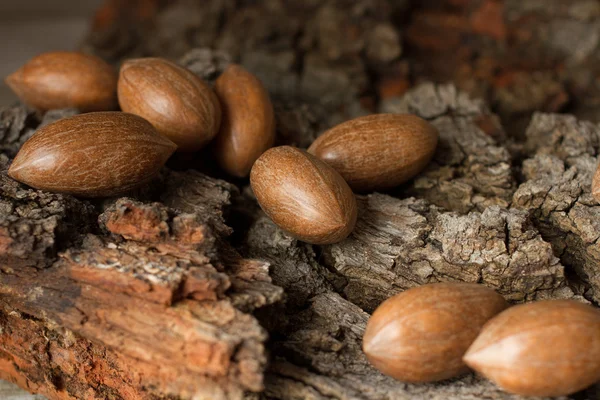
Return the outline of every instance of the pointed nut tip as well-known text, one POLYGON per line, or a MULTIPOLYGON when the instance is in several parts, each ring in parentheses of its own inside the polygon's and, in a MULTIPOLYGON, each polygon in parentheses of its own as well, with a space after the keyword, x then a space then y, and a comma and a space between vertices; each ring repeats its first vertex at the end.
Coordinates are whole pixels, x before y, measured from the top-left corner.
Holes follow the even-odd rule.
POLYGON ((5 82, 7 86, 14 90, 16 85, 20 82, 20 71, 18 70, 5 77, 5 82))
POLYGON ((462 358, 462 360, 468 367, 472 369, 477 370, 478 366, 480 366, 480 362, 482 361, 480 357, 481 352, 482 348, 476 349, 474 349, 472 345, 465 353, 462 358))
POLYGON ((20 180, 20 176, 19 172, 22 168, 22 165, 20 165, 13 160, 13 161, 8 170, 7 173, 9 177, 15 180, 20 180))

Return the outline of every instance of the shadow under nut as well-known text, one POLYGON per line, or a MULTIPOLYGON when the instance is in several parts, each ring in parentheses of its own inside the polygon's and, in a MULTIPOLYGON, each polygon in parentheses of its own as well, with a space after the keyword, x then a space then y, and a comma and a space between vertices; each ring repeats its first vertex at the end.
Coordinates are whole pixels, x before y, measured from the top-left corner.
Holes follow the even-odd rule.
POLYGON ((251 171, 250 180, 252 188, 262 209, 278 226, 300 240, 314 244, 328 244, 341 241, 351 233, 356 223, 357 215, 357 204, 354 194, 341 176, 326 164, 304 151, 290 146, 280 146, 266 151, 255 163, 251 171))
POLYGON ((375 114, 354 119, 335 126, 318 137, 307 151, 326 162, 342 175, 352 189, 359 192, 392 188, 411 179, 426 167, 435 153, 439 135, 437 129, 422 118, 407 114, 375 114))

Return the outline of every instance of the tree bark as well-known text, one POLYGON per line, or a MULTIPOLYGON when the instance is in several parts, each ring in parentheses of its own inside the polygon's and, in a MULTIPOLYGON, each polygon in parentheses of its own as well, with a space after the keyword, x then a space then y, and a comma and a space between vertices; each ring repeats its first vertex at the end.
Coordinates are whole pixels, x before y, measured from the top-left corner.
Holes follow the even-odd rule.
POLYGON ((600 259, 600 248, 597 242, 599 213, 597 201, 591 196, 591 181, 597 166, 600 136, 600 129, 598 125, 584 121, 580 121, 569 115, 547 114, 538 113, 534 115, 526 133, 527 141, 525 146, 530 156, 522 163, 523 182, 515 193, 513 199, 513 208, 525 210, 530 213, 543 236, 552 244, 554 251, 580 282, 587 297, 597 302, 600 298, 600 271, 598 267, 600 259))
POLYGON ((267 264, 262 261, 242 258, 225 240, 230 230, 223 222, 222 212, 235 188, 229 184, 195 172, 176 172, 165 170, 162 178, 151 191, 159 193, 163 203, 143 202, 127 198, 114 199, 98 204, 25 188, 6 176, 5 158, 0 177, 2 195, 1 233, 2 263, 0 292, 2 333, 0 337, 1 355, 0 375, 30 390, 57 399, 110 398, 134 399, 163 397, 229 399, 242 398, 245 392, 263 391, 263 371, 266 365, 265 342, 267 333, 252 315, 252 311, 281 300, 282 290, 271 283, 267 264))

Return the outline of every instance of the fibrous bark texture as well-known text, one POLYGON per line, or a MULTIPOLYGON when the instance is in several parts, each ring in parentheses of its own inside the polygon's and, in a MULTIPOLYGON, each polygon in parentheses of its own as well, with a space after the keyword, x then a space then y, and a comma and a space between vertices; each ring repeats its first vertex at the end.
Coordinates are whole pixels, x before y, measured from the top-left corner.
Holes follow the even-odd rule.
MULTIPOLYGON (((265 261, 242 258, 225 240, 231 229, 224 224, 222 213, 236 187, 193 171, 183 172, 165 171, 152 189, 162 202, 141 201, 126 197, 97 204, 25 188, 6 176, 6 161, 4 157, 0 180, 2 203, 0 246, 2 253, 1 287, 1 376, 31 390, 58 399, 107 398, 191 398, 236 399, 248 392, 263 391, 263 372, 267 361, 264 344, 267 334, 251 312, 280 300, 283 290, 272 284, 265 261)), ((22 121, 7 121, 27 133, 22 121)), ((140 198, 148 197, 149 193, 137 193, 140 198)))
POLYGON ((252 256, 267 260, 271 263, 273 282, 283 287, 289 297, 286 308, 276 316, 270 326, 275 338, 272 346, 274 359, 267 372, 265 397, 269 399, 405 399, 422 398, 445 399, 468 399, 473 398, 510 399, 515 397, 502 392, 489 383, 470 375, 451 382, 425 385, 407 385, 383 376, 369 365, 361 349, 361 342, 369 311, 390 295, 420 284, 447 280, 478 282, 497 288, 510 299, 519 301, 537 298, 573 298, 575 293, 566 285, 563 269, 548 243, 544 242, 528 220, 526 213, 493 207, 482 213, 474 212, 464 215, 443 211, 422 201, 413 199, 401 200, 378 194, 359 198, 361 213, 355 232, 346 241, 322 248, 318 257, 314 249, 289 237, 264 216, 259 217, 248 233, 247 250, 252 256))
MULTIPOLYGON (((0 376, 51 399, 372 400, 413 399, 518 399, 473 374, 434 384, 404 384, 384 376, 370 366, 361 350, 361 340, 370 313, 385 299, 411 287, 441 281, 476 282, 494 288, 513 303, 558 297, 600 302, 600 250, 597 245, 600 216, 589 187, 600 149, 600 127, 577 117, 593 115, 600 106, 596 61, 600 37, 600 8, 596 1, 429 0, 425 1, 351 0, 304 1, 196 0, 107 0, 94 19, 92 29, 82 48, 116 64, 129 57, 160 56, 173 59, 211 83, 232 62, 241 63, 261 79, 271 94, 276 113, 277 143, 306 147, 326 129, 346 119, 374 112, 413 113, 431 122, 440 132, 440 142, 432 163, 411 181, 391 191, 358 196, 359 216, 355 231, 341 243, 315 247, 296 240, 274 225, 259 208, 246 180, 226 181, 211 161, 210 149, 197 155, 176 154, 154 182, 123 197, 90 201, 30 189, 8 178, 5 171, 18 150, 39 126, 79 112, 75 110, 52 110, 41 116, 21 105, 0 108, 0 376), (570 109, 575 115, 533 114, 570 109)), ((596 387, 577 395, 576 399, 597 399, 596 387)))

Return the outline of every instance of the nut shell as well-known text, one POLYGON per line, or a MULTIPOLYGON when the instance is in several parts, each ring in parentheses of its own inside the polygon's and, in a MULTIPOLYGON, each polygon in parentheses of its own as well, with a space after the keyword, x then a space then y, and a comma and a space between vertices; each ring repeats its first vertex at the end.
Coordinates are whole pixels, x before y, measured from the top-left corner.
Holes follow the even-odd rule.
POLYGON ((96 111, 107 111, 117 109, 117 75, 114 68, 98 57, 77 52, 48 52, 35 57, 6 78, 6 83, 17 95, 24 102, 41 111, 64 108, 76 108, 83 112, 96 111))
POLYGON ((118 98, 122 111, 139 115, 147 120, 163 135, 178 145, 178 151, 191 152, 199 150, 212 140, 219 130, 221 119, 221 109, 218 99, 210 86, 190 71, 164 59, 158 58, 140 58, 126 61, 121 67, 118 84, 118 98))
POLYGON ((317 138, 307 151, 326 162, 342 175, 352 189, 359 192, 392 188, 412 178, 427 166, 435 152, 439 135, 437 129, 426 121, 414 115, 404 114, 374 114, 347 121, 332 128, 317 138))
POLYGON ((290 146, 282 146, 269 149, 255 162, 250 175, 251 186, 262 209, 278 226, 302 241, 315 244, 327 244, 341 241, 349 235, 355 226, 357 215, 357 206, 355 196, 341 176, 326 164, 304 151, 290 146))
POLYGON ((254 163, 263 152, 273 146, 275 139, 275 123, 273 107, 268 93, 260 81, 252 74, 239 65, 230 65, 216 81, 215 86, 215 91, 220 101, 223 113, 220 130, 215 140, 214 150, 220 166, 228 173, 234 176, 243 177, 248 175, 254 163))
POLYGON ((21 148, 10 167, 8 173, 10 177, 38 189, 87 197, 97 197, 115 195, 123 193, 152 179, 176 148, 175 144, 157 133, 150 123, 135 115, 117 112, 98 112, 79 115, 63 119, 40 128, 21 148))
POLYGON ((368 323, 363 339, 363 349, 370 363, 385 374, 405 382, 432 382, 454 377, 468 370, 462 359, 464 354, 478 334, 484 323, 508 306, 504 298, 493 290, 482 285, 462 283, 439 283, 412 288, 385 301, 375 310, 368 323))
POLYGON ((570 300, 548 300, 516 306, 504 311, 487 323, 464 357, 465 362, 472 368, 509 392, 526 396, 560 396, 572 394, 587 387, 600 380, 600 311, 591 306, 570 300))

